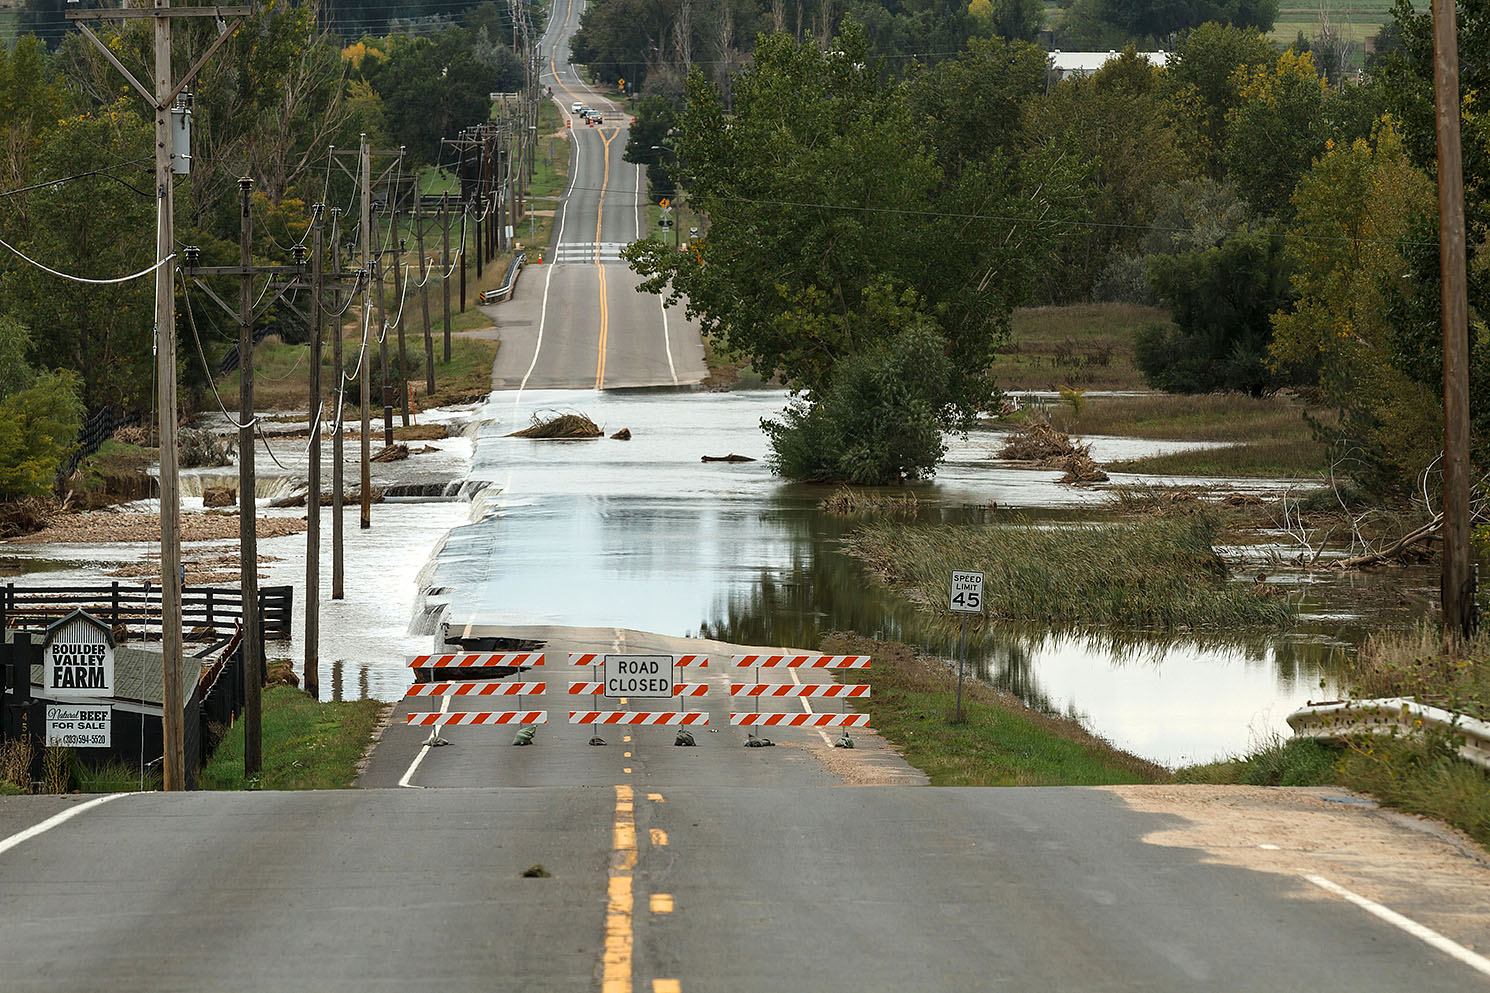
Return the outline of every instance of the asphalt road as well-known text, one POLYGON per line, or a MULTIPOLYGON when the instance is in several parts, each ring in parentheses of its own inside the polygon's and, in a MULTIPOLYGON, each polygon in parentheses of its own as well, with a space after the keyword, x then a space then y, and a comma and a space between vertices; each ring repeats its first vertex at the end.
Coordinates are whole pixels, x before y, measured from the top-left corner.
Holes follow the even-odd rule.
POLYGON ((587 87, 567 61, 570 37, 578 25, 584 3, 570 0, 555 5, 542 49, 549 59, 540 81, 553 89, 554 100, 571 123, 570 183, 555 215, 555 238, 541 266, 530 266, 524 273, 512 300, 487 309, 497 324, 502 342, 491 380, 495 389, 685 387, 699 383, 707 374, 698 326, 685 318, 681 307, 663 308, 660 296, 635 292, 639 280, 620 259, 619 250, 645 232, 645 176, 641 166, 623 161, 630 120, 612 99, 587 87), (576 100, 605 113, 604 123, 594 127, 569 112, 576 100))
MULTIPOLYGON (((1298 880, 1211 864, 1193 851, 1152 846, 1141 840, 1171 819, 1132 812, 1110 792, 1081 789, 984 790, 656 785, 643 774, 603 787, 565 786, 123 796, 5 852, 0 888, 6 991, 491 990, 928 991, 968 990, 1280 991, 1464 990, 1485 979, 1421 942, 1298 880), (537 863, 551 878, 522 878, 537 863)), ((0 797, 0 839, 75 800, 0 797)))

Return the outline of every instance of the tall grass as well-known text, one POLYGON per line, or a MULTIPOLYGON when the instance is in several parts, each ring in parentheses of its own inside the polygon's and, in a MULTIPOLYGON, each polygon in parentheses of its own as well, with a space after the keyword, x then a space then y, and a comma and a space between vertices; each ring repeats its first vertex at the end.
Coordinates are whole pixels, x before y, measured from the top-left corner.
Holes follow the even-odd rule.
POLYGON ((1304 415, 1312 410, 1291 398, 1280 396, 1254 398, 1239 394, 1212 394, 1192 395, 1156 393, 1143 396, 1105 396, 1085 399, 1078 412, 1066 406, 1053 406, 1050 412, 1051 423, 1062 431, 1173 440, 1225 442, 1258 442, 1266 439, 1311 440, 1314 432, 1304 415))
POLYGON ((1465 643, 1446 645, 1436 629, 1425 624, 1404 631, 1385 631, 1368 638, 1349 666, 1345 675, 1354 696, 1358 698, 1411 697, 1421 702, 1457 711, 1482 720, 1490 719, 1490 634, 1482 632, 1465 643))
POLYGON ((1255 585, 1228 582, 1226 566, 1213 546, 1215 528, 1208 514, 1172 515, 1125 523, 1037 527, 1022 522, 981 526, 932 526, 877 522, 868 523, 847 538, 847 551, 864 561, 878 578, 924 609, 946 612, 948 576, 952 570, 981 570, 985 575, 985 605, 990 621, 1026 621, 1073 627, 1121 626, 1166 629, 1288 624, 1296 611, 1289 601, 1255 585))

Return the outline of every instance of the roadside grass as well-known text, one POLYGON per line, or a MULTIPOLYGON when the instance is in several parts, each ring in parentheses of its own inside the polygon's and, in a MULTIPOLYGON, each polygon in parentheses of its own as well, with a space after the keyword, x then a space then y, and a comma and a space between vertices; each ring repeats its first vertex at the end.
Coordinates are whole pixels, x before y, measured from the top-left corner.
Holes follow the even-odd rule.
MULTIPOLYGON (((1480 844, 1490 849, 1490 781, 1485 770, 1456 756, 1447 733, 1394 736, 1361 736, 1341 745, 1304 739, 1273 740, 1246 756, 1177 770, 1176 782, 1298 786, 1331 784, 1370 795, 1386 806, 1441 821, 1465 831, 1480 844)), ((1455 650, 1446 650, 1435 629, 1420 626, 1408 631, 1386 631, 1369 638, 1347 666, 1344 676, 1356 699, 1404 696, 1483 719, 1490 710, 1490 676, 1485 675, 1490 656, 1490 636, 1480 634, 1455 650)))
POLYGON ((99 765, 85 765, 80 762, 75 768, 74 777, 79 791, 83 793, 114 793, 141 790, 158 790, 162 788, 163 775, 158 768, 147 771, 142 781, 141 773, 138 767, 120 759, 111 759, 99 765))
POLYGON ((1164 515, 1110 524, 1075 524, 1043 528, 1022 521, 987 525, 926 525, 876 521, 863 525, 845 538, 845 550, 865 563, 871 575, 912 604, 928 611, 945 607, 947 574, 954 569, 984 571, 986 623, 1019 621, 1082 629, 1103 627, 1166 629, 1287 626, 1297 610, 1287 598, 1257 584, 1229 581, 1227 567, 1213 547, 1218 527, 1210 513, 1164 515))
MULTIPOLYGON (((432 320, 434 341, 436 392, 426 397, 422 329, 408 337, 408 378, 413 388, 417 406, 422 409, 472 400, 489 394, 491 369, 498 347, 498 342, 458 337, 452 339, 451 362, 443 362, 442 329, 432 320)), ((270 335, 254 350, 255 407, 260 410, 306 410, 308 404, 310 347, 304 344, 287 344, 270 335)), ((217 381, 217 390, 230 409, 235 409, 239 376, 237 369, 217 381)), ((351 333, 344 339, 343 360, 352 367, 356 365, 360 338, 356 329, 348 329, 351 333)), ((322 384, 328 398, 333 398, 336 381, 328 346, 322 365, 322 384)), ((360 381, 354 380, 346 384, 346 421, 355 420, 353 412, 360 401, 360 381)), ((397 369, 396 338, 390 333, 390 370, 397 369)), ((378 353, 375 340, 368 357, 376 370, 378 353)), ((378 382, 374 375, 375 403, 378 382)))
POLYGON ((868 682, 873 694, 861 702, 875 731, 900 750, 909 763, 924 772, 934 786, 1000 786, 1097 785, 1165 782, 1169 777, 1165 768, 1117 749, 1072 720, 1044 715, 1029 709, 1011 695, 975 681, 964 681, 964 721, 955 723, 956 673, 939 660, 918 655, 907 645, 871 640, 858 635, 837 633, 824 638, 821 650, 833 654, 868 654, 874 658, 870 670, 845 670, 850 682, 868 682))
POLYGON ((263 693, 263 772, 249 781, 243 775, 244 733, 241 719, 228 731, 199 777, 199 788, 206 790, 236 790, 251 789, 282 790, 351 788, 358 766, 388 705, 378 701, 318 702, 298 689, 286 686, 269 686, 263 693))
POLYGON ((1003 391, 1054 390, 1066 387, 1111 390, 1142 390, 1148 387, 1133 361, 1133 333, 1146 324, 1169 321, 1168 312, 1157 308, 1122 303, 1094 303, 1073 305, 1021 308, 1013 312, 1011 339, 997 357, 990 371, 993 380, 1003 391))

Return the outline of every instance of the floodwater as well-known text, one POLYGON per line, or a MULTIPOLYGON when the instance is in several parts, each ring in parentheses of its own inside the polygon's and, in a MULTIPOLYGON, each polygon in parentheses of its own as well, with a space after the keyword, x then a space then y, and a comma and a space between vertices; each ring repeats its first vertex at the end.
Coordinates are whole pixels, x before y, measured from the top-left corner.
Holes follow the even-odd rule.
MULTIPOLYGON (((873 584, 842 550, 842 535, 854 524, 818 510, 825 489, 784 483, 770 474, 761 419, 779 413, 787 397, 776 390, 723 393, 533 391, 492 396, 476 441, 471 478, 489 483, 480 519, 454 529, 428 574, 434 600, 446 602, 451 623, 610 626, 747 643, 815 648, 826 631, 851 630, 915 644, 951 660, 956 656, 955 628, 916 612, 873 584), (539 415, 572 411, 588 414, 609 433, 629 427, 633 440, 541 441, 505 437, 539 415), (744 463, 702 463, 701 457, 733 454, 758 460, 744 463)), ((1241 752, 1275 734, 1287 735, 1286 715, 1308 700, 1335 694, 1334 663, 1375 619, 1340 606, 1359 597, 1317 580, 1304 595, 1304 618, 1289 634, 1130 641, 998 628, 969 635, 969 671, 1046 711, 1073 715, 1120 746, 1169 765, 1196 762, 1241 752)), ((1056 472, 1004 469, 992 464, 999 434, 983 430, 953 444, 934 482, 915 487, 921 521, 985 521, 1016 512, 1039 520, 1095 516, 1106 497, 1102 490, 1062 486, 1056 472)), ((1095 438, 1091 450, 1099 460, 1179 450, 1186 444, 1095 438)), ((1235 489, 1274 490, 1281 484, 1251 480, 1227 484, 1235 489)))

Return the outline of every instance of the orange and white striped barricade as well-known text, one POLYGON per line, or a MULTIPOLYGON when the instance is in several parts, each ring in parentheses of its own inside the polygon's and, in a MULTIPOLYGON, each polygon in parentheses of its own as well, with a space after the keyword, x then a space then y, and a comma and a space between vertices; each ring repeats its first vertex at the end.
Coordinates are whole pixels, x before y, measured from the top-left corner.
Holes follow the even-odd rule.
MULTIPOLYGON (((416 683, 407 689, 404 698, 441 697, 440 711, 411 712, 407 716, 408 725, 432 727, 426 746, 441 745, 447 743, 439 734, 439 727, 451 726, 516 724, 530 725, 547 723, 547 711, 526 710, 452 712, 447 710, 452 698, 471 696, 504 696, 528 697, 546 694, 547 682, 482 680, 436 680, 416 683)), ((546 656, 540 652, 462 652, 418 655, 409 658, 409 667, 432 675, 449 673, 454 676, 470 670, 501 668, 521 669, 546 665, 546 656)))
POLYGON ((600 709, 600 698, 605 697, 624 701, 631 696, 660 696, 680 700, 707 695, 708 683, 686 683, 675 681, 676 670, 680 668, 707 667, 708 655, 675 654, 570 653, 571 666, 590 668, 590 679, 570 681, 568 691, 571 696, 590 695, 593 709, 569 711, 569 724, 592 724, 591 746, 607 744, 598 732, 601 724, 646 725, 703 725, 708 723, 708 713, 684 711, 606 711, 600 709))
POLYGON ((746 744, 750 746, 770 743, 759 738, 753 729, 760 726, 839 727, 846 729, 838 744, 847 747, 853 747, 846 728, 868 726, 868 714, 848 713, 846 700, 869 698, 870 685, 841 682, 822 684, 792 683, 760 683, 760 670, 777 668, 839 671, 868 668, 872 665, 870 656, 835 656, 811 654, 749 654, 731 656, 734 668, 750 668, 754 675, 754 683, 730 683, 730 695, 732 699, 731 725, 751 728, 746 744), (761 697, 805 700, 811 698, 837 698, 840 702, 840 713, 761 713, 760 706, 761 697), (755 702, 753 712, 733 711, 733 699, 740 696, 749 697, 755 702))

